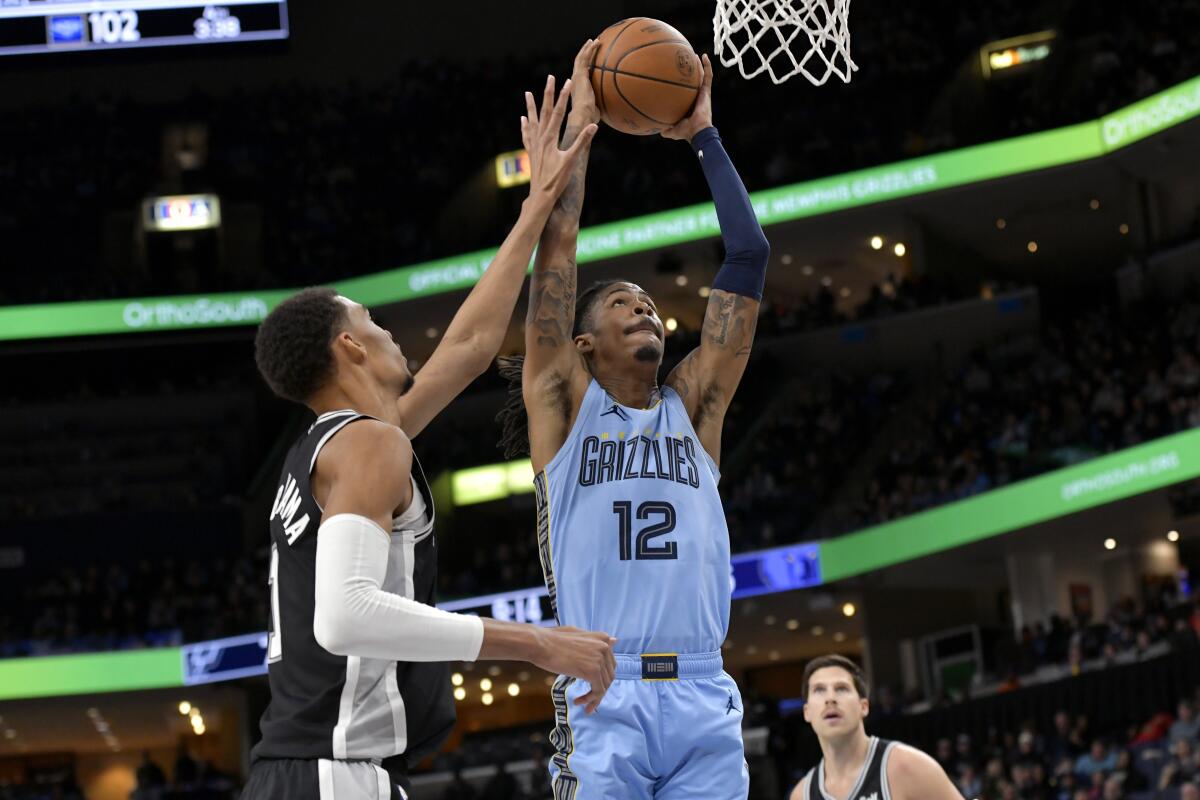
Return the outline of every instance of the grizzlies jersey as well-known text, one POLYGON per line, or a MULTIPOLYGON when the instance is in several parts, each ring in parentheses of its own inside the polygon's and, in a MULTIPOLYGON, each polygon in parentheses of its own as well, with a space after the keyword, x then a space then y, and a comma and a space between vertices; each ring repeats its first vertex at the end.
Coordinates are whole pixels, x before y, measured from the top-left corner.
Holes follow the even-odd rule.
POLYGON ((618 639, 614 650, 624 654, 671 653, 710 653, 719 650, 726 636, 731 598, 731 573, 728 531, 718 491, 719 469, 699 443, 682 401, 674 390, 664 386, 660 403, 649 409, 634 409, 617 404, 595 380, 590 381, 576 420, 562 448, 535 479, 540 557, 554 612, 560 624, 609 633, 618 639))
MULTIPOLYGON (((887 777, 887 764, 889 755, 896 743, 876 737, 871 737, 867 755, 855 786, 849 794, 846 800, 892 800, 887 777)), ((806 800, 833 800, 832 796, 826 792, 824 780, 824 764, 822 760, 817 767, 808 773, 806 800)))
MULTIPOLYGON (((456 722, 447 664, 403 662, 332 654, 319 645, 313 633, 315 572, 318 530, 323 512, 312 494, 309 479, 323 445, 346 426, 367 416, 349 410, 322 414, 287 454, 270 518, 271 554, 270 571, 271 615, 268 642, 268 671, 271 699, 261 721, 262 740, 253 748, 252 759, 380 759, 387 771, 403 775, 407 764, 437 750, 456 722)), ((387 569, 382 589, 431 605, 435 604, 436 562, 432 498, 418 461, 413 457, 414 501, 393 523, 387 569)))

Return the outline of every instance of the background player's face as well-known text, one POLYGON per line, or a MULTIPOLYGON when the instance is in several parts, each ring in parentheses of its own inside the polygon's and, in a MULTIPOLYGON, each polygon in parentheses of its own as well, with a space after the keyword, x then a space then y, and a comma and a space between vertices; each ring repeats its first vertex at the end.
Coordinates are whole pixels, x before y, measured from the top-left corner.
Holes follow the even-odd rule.
POLYGON ((814 671, 809 680, 808 695, 803 713, 806 721, 810 723, 819 737, 828 738, 848 734, 858 730, 869 711, 869 701, 859 695, 852 676, 848 671, 840 667, 825 667, 814 671))
POLYGON ((414 379, 406 358, 390 332, 378 325, 364 306, 344 298, 339 298, 348 305, 347 315, 349 322, 347 330, 355 341, 366 351, 366 369, 382 384, 402 395, 412 387, 414 379))
POLYGON ((636 284, 618 283, 602 289, 592 306, 590 331, 575 340, 584 343, 582 351, 602 360, 620 362, 631 359, 645 363, 660 364, 663 356, 663 326, 652 298, 636 284))

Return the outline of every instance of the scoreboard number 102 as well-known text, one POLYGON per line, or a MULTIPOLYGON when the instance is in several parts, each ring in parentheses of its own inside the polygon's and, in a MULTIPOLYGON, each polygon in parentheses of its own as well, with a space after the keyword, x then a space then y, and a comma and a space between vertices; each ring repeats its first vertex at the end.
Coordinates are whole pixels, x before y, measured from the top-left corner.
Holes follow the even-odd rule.
POLYGON ((91 41, 107 44, 138 41, 142 38, 138 28, 138 14, 132 10, 94 12, 88 15, 88 19, 91 29, 91 41))

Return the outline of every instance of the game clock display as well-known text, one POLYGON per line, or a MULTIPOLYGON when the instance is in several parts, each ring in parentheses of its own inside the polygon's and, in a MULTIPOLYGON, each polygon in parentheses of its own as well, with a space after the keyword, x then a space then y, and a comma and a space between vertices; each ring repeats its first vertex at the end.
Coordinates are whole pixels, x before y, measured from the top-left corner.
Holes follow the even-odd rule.
POLYGON ((288 38, 287 0, 228 0, 222 3, 210 4, 171 0, 0 0, 0 56, 55 52, 270 40, 288 38))

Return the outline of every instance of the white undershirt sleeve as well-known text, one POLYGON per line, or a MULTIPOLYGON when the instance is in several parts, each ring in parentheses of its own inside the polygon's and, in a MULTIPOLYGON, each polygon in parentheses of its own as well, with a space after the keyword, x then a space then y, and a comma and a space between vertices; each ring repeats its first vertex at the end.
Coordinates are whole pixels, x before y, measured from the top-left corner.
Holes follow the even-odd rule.
POLYGON ((414 662, 451 661, 456 660, 475 661, 483 641, 483 622, 479 617, 446 612, 382 589, 389 558, 389 534, 371 519, 354 514, 338 514, 323 522, 318 530, 315 577, 314 635, 318 644, 333 654, 414 662))

